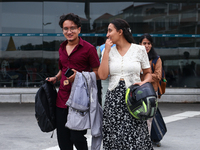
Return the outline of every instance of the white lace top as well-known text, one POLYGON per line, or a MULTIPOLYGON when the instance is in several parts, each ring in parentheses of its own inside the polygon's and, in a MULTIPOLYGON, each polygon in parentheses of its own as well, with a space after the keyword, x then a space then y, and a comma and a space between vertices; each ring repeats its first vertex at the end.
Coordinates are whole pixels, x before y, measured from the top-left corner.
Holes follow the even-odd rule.
POLYGON ((134 44, 132 43, 129 49, 124 56, 121 56, 117 49, 116 50, 116 46, 112 47, 109 53, 109 70, 110 74, 109 79, 109 84, 108 89, 111 90, 115 89, 117 86, 120 79, 121 78, 123 78, 125 80, 126 88, 127 88, 131 85, 137 82, 141 82, 140 75, 141 68, 142 69, 150 68, 149 61, 146 51, 145 47, 137 44, 134 44))

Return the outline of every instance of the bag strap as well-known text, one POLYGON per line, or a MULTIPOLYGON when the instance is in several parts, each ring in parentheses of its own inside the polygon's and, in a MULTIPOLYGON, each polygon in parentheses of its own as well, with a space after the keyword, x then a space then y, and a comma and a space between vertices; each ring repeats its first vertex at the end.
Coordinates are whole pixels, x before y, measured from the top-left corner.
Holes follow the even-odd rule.
POLYGON ((157 58, 153 59, 152 62, 151 66, 152 72, 154 72, 154 68, 156 64, 158 59, 160 56, 158 54, 157 58), (153 64, 154 64, 154 65, 153 66, 153 64))
MULTIPOLYGON (((160 84, 158 82, 158 89, 160 94, 162 95, 163 94, 162 89, 160 84)), ((162 96, 158 95, 160 99, 160 97, 162 96)), ((160 82, 160 81, 159 80, 159 82, 160 82)))
MULTIPOLYGON (((154 69, 158 59, 160 56, 158 54, 157 58, 153 59, 152 62, 151 67, 153 73, 155 69, 154 69)), ((158 81, 158 89, 160 94, 162 94, 162 90, 159 82, 161 81, 158 81)), ((160 98, 160 97, 159 96, 159 98, 160 98)))

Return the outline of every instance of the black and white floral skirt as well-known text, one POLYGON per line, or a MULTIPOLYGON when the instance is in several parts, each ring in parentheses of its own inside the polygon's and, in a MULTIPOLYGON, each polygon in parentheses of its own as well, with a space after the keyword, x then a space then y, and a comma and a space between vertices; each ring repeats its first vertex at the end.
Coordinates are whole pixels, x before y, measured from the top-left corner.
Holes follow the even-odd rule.
POLYGON ((115 89, 111 91, 107 91, 104 109, 103 118, 103 146, 105 150, 153 150, 153 148, 148 131, 148 129, 146 121, 142 121, 134 119, 134 117, 129 113, 125 103, 125 94, 126 90, 125 83, 124 81, 120 81, 118 85, 115 89))

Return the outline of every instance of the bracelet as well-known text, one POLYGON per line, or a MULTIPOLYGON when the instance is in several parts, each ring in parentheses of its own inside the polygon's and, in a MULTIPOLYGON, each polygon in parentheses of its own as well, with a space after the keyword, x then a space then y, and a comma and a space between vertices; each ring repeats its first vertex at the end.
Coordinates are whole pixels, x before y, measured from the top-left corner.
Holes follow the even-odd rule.
POLYGON ((56 81, 58 81, 58 77, 56 75, 55 78, 56 76, 56 81))

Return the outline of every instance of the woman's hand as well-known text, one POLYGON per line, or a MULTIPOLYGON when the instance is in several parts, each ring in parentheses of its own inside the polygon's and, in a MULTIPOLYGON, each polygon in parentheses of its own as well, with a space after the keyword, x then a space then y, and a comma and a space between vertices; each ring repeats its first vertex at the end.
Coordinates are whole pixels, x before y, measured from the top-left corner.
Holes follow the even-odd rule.
POLYGON ((103 53, 108 52, 109 53, 111 48, 113 44, 113 43, 109 38, 106 40, 105 47, 105 52, 103 53))
POLYGON ((132 84, 135 85, 139 85, 140 86, 144 84, 146 82, 141 81, 143 82, 139 82, 132 84))
POLYGON ((134 82, 134 86, 136 84, 141 86, 142 85, 147 82, 151 82, 152 80, 152 76, 150 70, 151 72, 150 68, 146 68, 148 69, 142 69, 141 71, 143 72, 142 79, 143 81, 135 83, 134 82))

